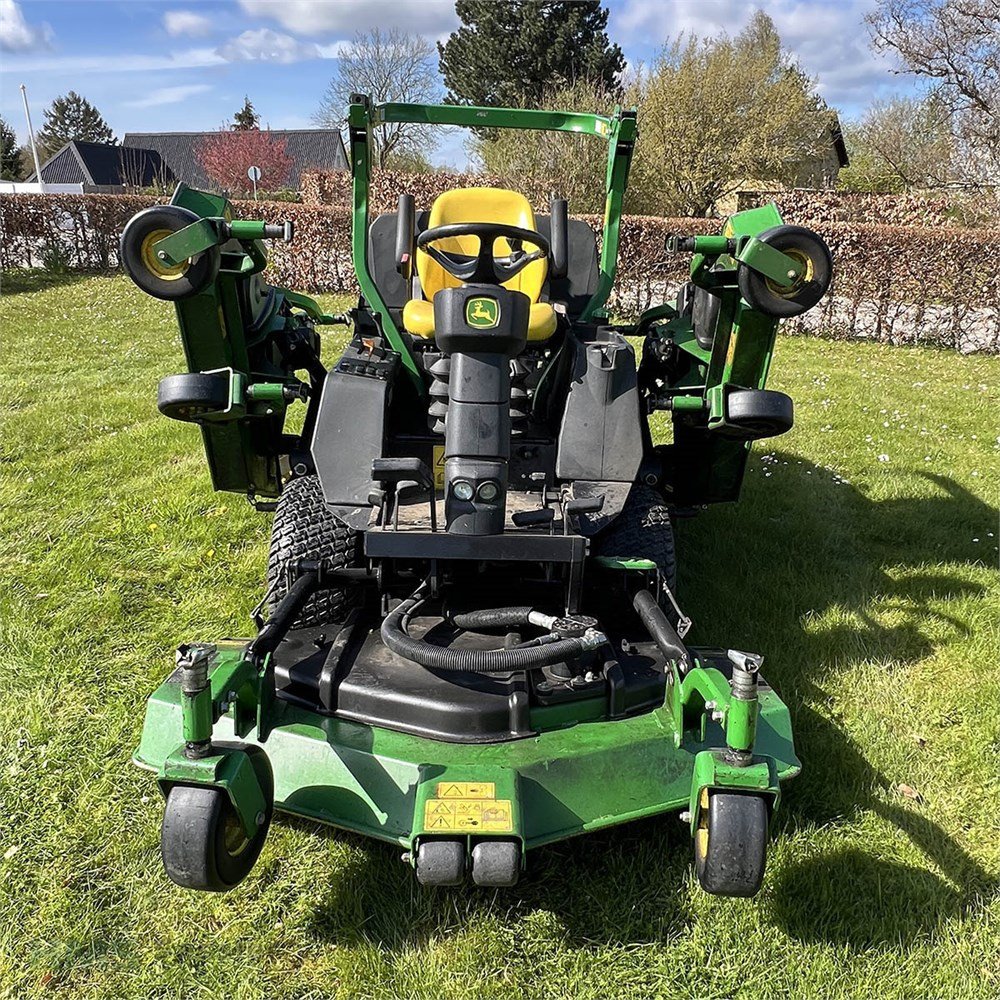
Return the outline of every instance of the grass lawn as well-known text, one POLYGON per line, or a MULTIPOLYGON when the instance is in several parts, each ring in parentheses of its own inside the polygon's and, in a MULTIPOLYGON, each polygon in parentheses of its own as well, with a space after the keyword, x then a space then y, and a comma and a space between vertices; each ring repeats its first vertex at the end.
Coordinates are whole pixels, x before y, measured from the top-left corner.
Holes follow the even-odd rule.
POLYGON ((788 435, 756 447, 742 502, 678 523, 682 601, 695 620, 693 641, 763 651, 767 676, 791 706, 804 773, 786 789, 763 891, 753 902, 712 898, 696 887, 687 832, 673 815, 538 850, 516 890, 421 890, 392 847, 279 816, 253 875, 229 896, 203 896, 175 888, 161 871, 157 847, 161 805, 152 777, 130 765, 146 698, 167 672, 179 641, 247 633, 263 579, 269 516, 210 488, 197 429, 159 417, 154 406, 157 380, 184 367, 171 307, 143 296, 124 278, 7 279, 0 300, 0 945, 0 996, 273 998, 744 997, 1000 997, 1000 574, 997 567, 1000 358, 789 337, 779 341, 771 384, 796 399, 798 424, 788 435))

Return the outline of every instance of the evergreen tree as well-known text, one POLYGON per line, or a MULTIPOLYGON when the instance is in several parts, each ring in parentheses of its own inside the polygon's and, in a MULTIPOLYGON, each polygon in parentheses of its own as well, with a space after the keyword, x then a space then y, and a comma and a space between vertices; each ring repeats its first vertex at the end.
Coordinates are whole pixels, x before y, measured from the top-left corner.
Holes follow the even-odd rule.
POLYGON ((235 131, 240 131, 251 130, 260 128, 260 118, 248 96, 245 97, 244 105, 234 116, 231 128, 235 131))
POLYGON ((115 145, 117 141, 110 127, 99 112, 90 102, 73 90, 66 95, 56 98, 44 112, 45 121, 36 138, 42 161, 48 158, 70 140, 80 140, 115 145))
POLYGON ((606 31, 608 12, 598 0, 457 0, 456 11, 463 24, 443 43, 437 44, 449 102, 480 105, 525 106, 540 102, 545 94, 584 80, 609 91, 617 91, 625 59, 619 46, 610 42, 606 31))
POLYGON ((20 175, 20 153, 15 132, 6 120, 0 117, 0 178, 7 180, 17 180, 20 175))

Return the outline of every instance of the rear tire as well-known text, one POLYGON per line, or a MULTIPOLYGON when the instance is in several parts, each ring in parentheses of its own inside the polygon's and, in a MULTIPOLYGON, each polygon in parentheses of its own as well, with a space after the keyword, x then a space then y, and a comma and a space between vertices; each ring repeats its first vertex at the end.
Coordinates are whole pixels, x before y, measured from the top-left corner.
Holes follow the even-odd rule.
POLYGON ((653 488, 641 483, 635 483, 621 513, 599 537, 597 548, 599 555, 650 559, 655 562, 671 590, 676 594, 677 566, 673 531, 669 511, 659 493, 653 488))
MULTIPOLYGON (((309 475, 292 479, 286 484, 277 504, 272 530, 267 579, 270 596, 268 606, 272 614, 288 589, 287 570, 290 562, 298 559, 323 560, 332 568, 358 567, 362 564, 358 532, 336 517, 326 503, 317 475, 309 475)), ((344 620, 354 601, 354 594, 349 587, 327 587, 314 593, 303 607, 292 628, 307 628, 344 620)))

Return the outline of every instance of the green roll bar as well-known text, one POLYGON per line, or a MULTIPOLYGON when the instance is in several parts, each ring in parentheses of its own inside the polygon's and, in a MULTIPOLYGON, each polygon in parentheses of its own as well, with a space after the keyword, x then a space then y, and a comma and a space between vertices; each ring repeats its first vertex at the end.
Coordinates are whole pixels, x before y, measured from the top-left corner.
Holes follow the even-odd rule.
POLYGON ((352 257, 362 295, 379 318, 383 333, 392 349, 398 353, 420 392, 425 389, 415 362, 372 277, 368 259, 369 196, 371 160, 369 136, 370 128, 392 123, 409 123, 494 129, 503 128, 581 133, 604 139, 608 144, 605 207, 598 287, 580 317, 585 321, 606 317, 605 305, 613 285, 617 260, 622 205, 636 135, 636 110, 617 107, 611 117, 587 113, 464 106, 393 103, 375 104, 366 95, 352 95, 348 117, 351 154, 352 188, 352 257))

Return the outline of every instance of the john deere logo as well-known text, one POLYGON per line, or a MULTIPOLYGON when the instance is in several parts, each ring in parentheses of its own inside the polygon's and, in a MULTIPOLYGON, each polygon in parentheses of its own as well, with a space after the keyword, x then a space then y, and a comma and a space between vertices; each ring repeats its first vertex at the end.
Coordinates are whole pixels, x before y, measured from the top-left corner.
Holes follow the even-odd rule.
POLYGON ((466 310, 466 321, 469 326, 478 329, 489 329, 497 326, 499 321, 499 304, 497 300, 489 297, 476 297, 467 301, 466 310))

